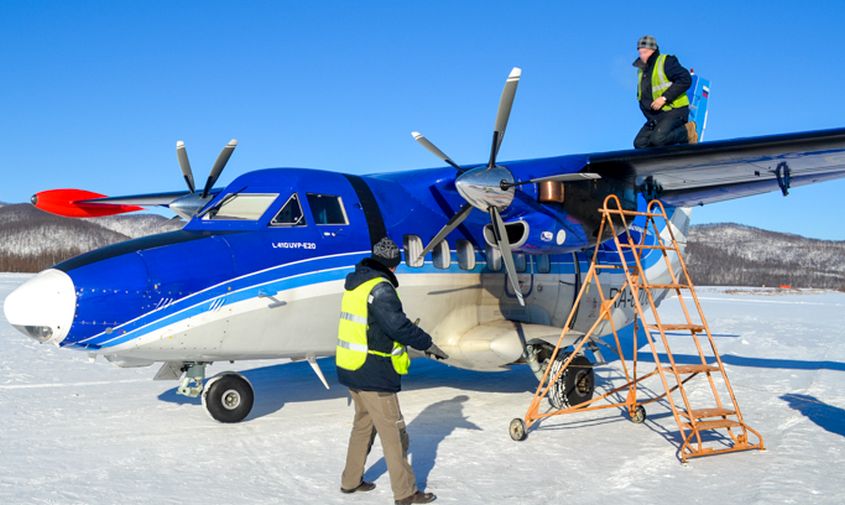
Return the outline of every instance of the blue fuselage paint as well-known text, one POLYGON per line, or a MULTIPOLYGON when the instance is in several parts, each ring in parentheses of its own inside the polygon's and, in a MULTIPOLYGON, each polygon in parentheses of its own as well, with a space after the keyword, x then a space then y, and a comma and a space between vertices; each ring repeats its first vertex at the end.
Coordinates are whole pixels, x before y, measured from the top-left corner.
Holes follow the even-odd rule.
MULTIPOLYGON (((276 194, 275 200, 257 220, 202 219, 202 212, 179 231, 132 240, 90 252, 55 266, 71 276, 78 296, 73 326, 61 345, 88 350, 99 350, 121 344, 180 319, 189 318, 227 304, 304 285, 342 279, 371 249, 372 235, 382 229, 401 246, 406 235, 415 235, 427 242, 465 202, 454 189, 454 170, 449 167, 356 177, 328 171, 305 169, 269 169, 250 172, 235 179, 205 207, 212 208, 232 193, 276 194), (308 194, 340 197, 348 224, 317 224, 308 194), (301 226, 277 226, 270 223, 293 194, 297 193, 306 224, 301 226)), ((502 213, 506 222, 523 219, 537 226, 548 226, 548 233, 522 249, 528 254, 550 254, 550 273, 571 276, 576 271, 572 252, 590 248, 595 232, 594 226, 558 204, 538 204, 536 186, 531 184, 519 188, 519 197, 502 213), (565 242, 556 243, 557 230, 564 230, 565 242)), ((429 262, 417 269, 402 262, 398 274, 489 274, 504 277, 503 271, 493 272, 487 267, 482 229, 489 222, 486 213, 474 210, 466 221, 447 238, 453 250, 457 240, 467 240, 475 246, 476 266, 469 271, 460 268, 455 256, 447 269, 437 269, 429 262)), ((583 158, 570 156, 549 159, 511 162, 507 164, 517 180, 583 169, 583 158)), ((605 195, 591 193, 590 182, 584 182, 578 195, 593 195, 583 203, 590 208, 584 213, 595 213, 605 195)), ((616 256, 610 241, 601 246, 609 262, 616 256)), ((582 270, 586 270, 590 254, 579 254, 582 270)), ((618 185, 633 187, 633 182, 620 175, 618 185)), ((529 268, 537 269, 537 262, 530 262, 529 268)), ((644 207, 641 197, 636 205, 644 207)))

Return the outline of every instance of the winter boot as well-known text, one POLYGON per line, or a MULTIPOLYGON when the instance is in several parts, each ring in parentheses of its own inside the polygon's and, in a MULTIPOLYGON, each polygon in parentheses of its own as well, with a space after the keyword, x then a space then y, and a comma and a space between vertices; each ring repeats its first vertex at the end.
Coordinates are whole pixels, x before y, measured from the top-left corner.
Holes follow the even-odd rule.
POLYGON ((685 127, 687 131, 688 144, 698 144, 698 135, 696 129, 696 123, 692 121, 685 123, 685 127))
POLYGON ((400 500, 395 500, 395 505, 402 505, 421 504, 433 502, 437 497, 432 493, 425 493, 418 490, 417 492, 410 496, 400 500))
POLYGON ((347 494, 358 492, 365 492, 373 490, 376 486, 375 484, 370 482, 362 481, 357 487, 350 489, 346 489, 341 487, 341 492, 347 494))

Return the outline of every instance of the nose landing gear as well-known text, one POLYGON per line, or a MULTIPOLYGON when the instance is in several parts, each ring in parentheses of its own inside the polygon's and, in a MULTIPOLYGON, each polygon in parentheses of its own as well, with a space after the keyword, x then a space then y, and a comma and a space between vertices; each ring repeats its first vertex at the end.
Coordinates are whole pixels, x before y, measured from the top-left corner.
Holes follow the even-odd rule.
POLYGON ((254 391, 248 380, 240 374, 232 372, 225 372, 210 379, 206 384, 202 394, 202 404, 208 414, 217 421, 225 423, 236 423, 242 421, 251 411, 254 401, 254 391))
POLYGON ((250 383, 244 376, 235 372, 224 372, 213 377, 203 384, 207 363, 190 363, 183 366, 184 375, 177 390, 178 394, 192 398, 201 397, 202 404, 209 416, 218 422, 227 423, 237 423, 246 418, 254 405, 254 391, 250 383))

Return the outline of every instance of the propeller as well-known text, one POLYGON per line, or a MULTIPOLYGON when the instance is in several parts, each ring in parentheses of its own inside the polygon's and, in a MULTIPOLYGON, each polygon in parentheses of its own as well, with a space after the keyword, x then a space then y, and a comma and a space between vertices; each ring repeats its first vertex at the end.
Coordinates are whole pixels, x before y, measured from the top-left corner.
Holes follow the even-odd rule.
POLYGON ((425 148, 440 159, 456 169, 457 173, 455 184, 457 190, 467 202, 446 224, 436 235, 420 255, 418 259, 422 258, 455 229, 469 216, 473 208, 487 212, 490 217, 496 245, 501 252, 508 279, 520 304, 525 305, 518 281, 515 265, 506 230, 500 211, 508 207, 514 198, 516 182, 507 168, 496 165, 496 159, 503 140, 522 70, 515 66, 508 76, 501 96, 495 122, 489 160, 486 165, 465 170, 419 132, 412 132, 413 138, 425 148))
POLYGON ((509 182, 501 181, 501 185, 502 189, 506 189, 532 183, 540 183, 549 181, 566 182, 575 182, 579 181, 600 179, 601 175, 596 173, 580 172, 575 173, 561 174, 551 176, 536 178, 518 182, 509 182))
POLYGON ((444 153, 419 132, 413 131, 415 132, 411 132, 412 137, 425 148, 443 161, 452 166, 461 173, 464 170, 444 153))
POLYGON ((521 75, 521 69, 517 67, 513 67, 507 79, 501 96, 493 134, 493 139, 490 159, 488 164, 488 168, 493 168, 504 136, 517 88, 521 75))
POLYGON ((169 208, 185 219, 190 219, 208 202, 209 193, 221 174, 237 145, 237 139, 231 139, 218 156, 210 172, 201 194, 197 193, 193 174, 184 141, 180 140, 176 142, 176 155, 184 178, 189 190, 189 194, 181 195, 168 204, 169 208))
MULTIPOLYGON (((238 143, 236 139, 231 139, 218 156, 211 170, 201 195, 202 200, 207 198, 209 192, 218 179, 226 165, 238 143)), ((195 183, 192 171, 184 141, 178 140, 176 144, 177 159, 189 190, 192 194, 196 192, 195 183)))
POLYGON ((447 223, 435 236, 419 255, 416 261, 420 261, 427 254, 433 250, 435 246, 439 243, 465 220, 471 212, 473 208, 471 204, 467 204, 462 207, 460 211, 451 218, 447 223))
POLYGON ((206 198, 209 192, 219 177, 237 145, 237 139, 231 139, 223 149, 216 160, 209 175, 203 190, 202 198, 206 198))
POLYGON ((185 180, 191 193, 195 193, 195 185, 192 171, 185 147, 184 141, 180 140, 176 144, 177 158, 185 180))

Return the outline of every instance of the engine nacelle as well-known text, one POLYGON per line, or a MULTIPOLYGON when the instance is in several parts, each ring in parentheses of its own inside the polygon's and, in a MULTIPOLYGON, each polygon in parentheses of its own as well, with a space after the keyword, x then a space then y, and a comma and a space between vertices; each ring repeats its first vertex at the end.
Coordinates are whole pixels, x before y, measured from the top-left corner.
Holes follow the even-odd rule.
MULTIPOLYGON (((505 223, 508 241, 513 251, 534 254, 559 254, 583 249, 593 244, 584 233, 583 227, 578 223, 565 217, 557 218, 545 214, 535 213, 523 217, 516 221, 505 223)), ((495 243, 492 225, 488 223, 483 230, 484 238, 488 245, 495 247, 495 243)))

